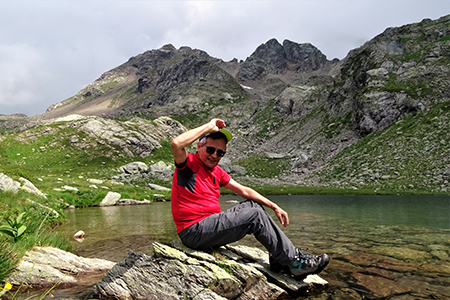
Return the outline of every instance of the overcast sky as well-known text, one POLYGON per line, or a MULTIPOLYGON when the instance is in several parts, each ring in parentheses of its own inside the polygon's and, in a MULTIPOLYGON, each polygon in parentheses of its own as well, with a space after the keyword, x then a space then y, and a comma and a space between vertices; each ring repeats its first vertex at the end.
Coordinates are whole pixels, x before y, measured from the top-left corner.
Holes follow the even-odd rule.
POLYGON ((389 27, 395 27, 418 22, 425 18, 436 19, 450 13, 450 0, 312 0, 234 1, 230 0, 202 1, 186 1, 180 0, 148 1, 98 1, 92 0, 78 1, 0 0, 0 114, 24 113, 29 116, 43 113, 50 105, 71 97, 105 72, 125 62, 131 57, 152 49, 157 49, 169 43, 177 47, 186 46, 206 51, 209 55, 228 61, 234 58, 245 60, 260 45, 275 37, 281 44, 286 39, 299 43, 311 43, 322 51, 329 59, 344 58, 349 51, 360 46, 389 27))

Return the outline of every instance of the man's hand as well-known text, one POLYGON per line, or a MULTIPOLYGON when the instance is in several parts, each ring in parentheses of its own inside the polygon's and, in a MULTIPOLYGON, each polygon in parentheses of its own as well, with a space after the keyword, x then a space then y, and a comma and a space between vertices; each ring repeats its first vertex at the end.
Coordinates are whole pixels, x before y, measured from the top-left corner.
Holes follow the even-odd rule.
POLYGON ((266 206, 274 211, 281 224, 285 227, 289 225, 289 218, 287 212, 282 209, 276 204, 249 187, 244 186, 240 184, 233 179, 231 179, 229 183, 223 187, 231 190, 236 193, 240 196, 245 199, 251 199, 262 205, 266 206))
POLYGON ((289 225, 289 218, 287 212, 282 209, 281 208, 277 206, 274 210, 275 213, 277 217, 283 226, 285 227, 289 225))
POLYGON ((212 119, 209 123, 213 125, 213 132, 217 132, 221 130, 222 128, 226 127, 226 126, 224 121, 220 119, 212 119))

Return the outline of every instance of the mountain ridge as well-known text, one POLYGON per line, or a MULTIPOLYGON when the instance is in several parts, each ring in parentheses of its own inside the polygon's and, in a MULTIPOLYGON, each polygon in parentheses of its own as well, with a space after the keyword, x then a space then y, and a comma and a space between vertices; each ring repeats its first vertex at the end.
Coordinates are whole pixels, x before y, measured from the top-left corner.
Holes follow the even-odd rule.
MULTIPOLYGON (((250 162, 276 153, 285 169, 278 175, 286 182, 317 184, 324 180, 320 173, 332 165, 334 169, 344 169, 339 165, 335 165, 334 159, 346 149, 370 138, 373 133, 383 132, 406 118, 431 119, 427 122, 434 122, 436 107, 450 101, 449 81, 450 49, 450 14, 441 18, 387 29, 360 47, 352 50, 343 60, 330 60, 311 44, 300 44, 287 40, 280 44, 275 38, 263 43, 244 61, 232 60, 228 62, 210 56, 204 51, 187 47, 176 48, 169 44, 155 50, 150 50, 131 58, 121 65, 102 74, 99 78, 72 97, 50 107, 44 114, 27 119, 19 118, 20 130, 40 126, 49 120, 73 114, 92 115, 122 122, 138 117, 150 120, 164 116, 169 117, 189 128, 195 127, 214 117, 223 118, 235 137, 227 155, 232 162, 252 168, 250 162)), ((383 165, 370 182, 370 186, 386 184, 379 179, 392 170, 383 165)), ((432 139, 449 141, 450 137, 441 132, 432 139)), ((343 185, 342 181, 333 178, 321 183, 343 185)), ((446 173, 445 168, 435 167, 437 174, 446 173)), ((347 171, 354 175, 359 171, 346 167, 347 171)), ((347 177, 347 182, 361 182, 347 177)), ((446 127, 445 118, 438 121, 446 127)), ((443 118, 448 113, 441 107, 443 118)))

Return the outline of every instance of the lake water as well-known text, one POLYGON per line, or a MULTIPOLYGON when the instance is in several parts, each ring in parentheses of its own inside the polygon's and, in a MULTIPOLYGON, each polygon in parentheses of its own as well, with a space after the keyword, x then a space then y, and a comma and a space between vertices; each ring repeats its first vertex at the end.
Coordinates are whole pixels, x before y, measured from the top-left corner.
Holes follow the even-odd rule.
MULTIPOLYGON (((270 198, 289 213, 290 225, 283 229, 296 246, 307 246, 310 253, 328 253, 332 259, 329 265, 320 275, 331 284, 328 290, 307 299, 450 299, 450 196, 271 196, 270 198)), ((81 243, 74 241, 77 255, 121 261, 129 250, 151 254, 153 241, 168 242, 178 238, 170 211, 170 202, 142 206, 96 207, 66 211, 70 223, 59 227, 57 231, 69 237, 79 230, 86 232, 86 239, 81 243)), ((52 295, 58 299, 58 292, 62 296, 75 299, 91 287, 90 283, 80 289, 55 291, 52 295)), ((220 200, 223 210, 233 206, 230 200, 242 200, 235 196, 222 196, 220 200)), ((246 236, 239 244, 262 247, 252 236, 246 236)), ((274 218, 273 212, 269 211, 274 218)))

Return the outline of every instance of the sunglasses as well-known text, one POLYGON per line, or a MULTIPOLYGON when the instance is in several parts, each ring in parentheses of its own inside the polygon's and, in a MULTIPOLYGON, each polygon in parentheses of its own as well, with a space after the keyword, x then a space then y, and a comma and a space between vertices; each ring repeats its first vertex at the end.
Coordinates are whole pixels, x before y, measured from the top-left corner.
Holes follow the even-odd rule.
POLYGON ((226 153, 227 152, 220 149, 217 149, 217 153, 216 150, 216 148, 212 147, 206 147, 206 152, 211 155, 212 155, 216 152, 217 156, 219 157, 223 157, 226 153))

